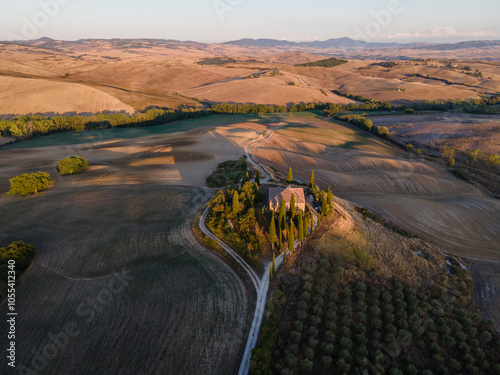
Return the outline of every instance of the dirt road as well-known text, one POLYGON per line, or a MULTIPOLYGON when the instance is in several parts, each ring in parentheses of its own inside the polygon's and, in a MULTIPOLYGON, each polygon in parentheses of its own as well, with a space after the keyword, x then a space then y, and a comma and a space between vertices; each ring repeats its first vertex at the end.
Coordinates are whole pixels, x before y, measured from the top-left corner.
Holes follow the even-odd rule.
MULTIPOLYGON (((243 375, 248 375, 252 348, 255 348, 257 341, 265 310, 265 306, 270 282, 269 277, 270 269, 273 263, 269 262, 266 265, 264 275, 260 279, 254 270, 229 246, 218 238, 206 227, 205 222, 210 208, 206 208, 199 221, 199 227, 202 232, 213 240, 217 241, 221 247, 239 263, 248 273, 256 290, 256 306, 253 319, 245 349, 238 374, 243 375)), ((250 146, 263 140, 269 138, 272 134, 272 130, 268 134, 248 143, 245 147, 245 153, 248 162, 258 169, 261 174, 261 182, 269 182, 270 176, 259 164, 252 160, 250 153, 250 146)), ((280 254, 275 260, 277 270, 283 261, 283 254, 280 254)))
MULTIPOLYGON (((262 278, 259 279, 258 275, 255 272, 231 247, 219 239, 206 227, 205 223, 209 208, 207 208, 204 212, 199 221, 199 227, 202 232, 213 240, 217 241, 223 249, 237 261, 248 273, 256 290, 256 307, 252 324, 239 371, 238 375, 244 375, 248 374, 251 354, 251 351, 256 345, 261 324, 264 313, 269 285, 269 272, 272 265, 270 262, 266 264, 266 270, 262 278)), ((278 269, 284 259, 282 254, 274 260, 278 269)))

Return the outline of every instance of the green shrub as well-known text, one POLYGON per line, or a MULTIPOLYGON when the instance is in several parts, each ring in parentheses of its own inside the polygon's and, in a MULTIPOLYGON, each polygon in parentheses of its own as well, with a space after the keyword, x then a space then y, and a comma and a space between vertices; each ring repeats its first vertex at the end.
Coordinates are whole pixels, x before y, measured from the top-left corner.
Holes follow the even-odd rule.
POLYGON ((10 182, 11 188, 7 195, 11 196, 17 195, 26 196, 31 194, 35 194, 44 190, 53 182, 49 174, 42 172, 27 174, 23 174, 15 177, 9 180, 10 182))
POLYGON ((399 63, 395 61, 384 61, 386 62, 381 62, 378 64, 382 67, 389 68, 391 68, 395 66, 399 65, 399 63))
POLYGON ((16 278, 18 278, 26 268, 30 265, 31 261, 35 254, 36 250, 33 244, 27 244, 22 241, 19 241, 12 243, 6 247, 0 248, 0 280, 7 281, 9 260, 15 260, 15 268, 16 278))
POLYGON ((248 170, 247 164, 243 158, 238 160, 227 161, 218 165, 217 169, 208 177, 206 181, 208 187, 214 187, 212 188, 228 186, 232 184, 236 184, 243 178, 244 178, 248 170))
POLYGON ((85 171, 89 168, 89 164, 87 160, 83 157, 79 156, 72 156, 72 157, 60 160, 57 165, 58 172, 62 175, 66 175, 77 174, 81 173, 85 171))

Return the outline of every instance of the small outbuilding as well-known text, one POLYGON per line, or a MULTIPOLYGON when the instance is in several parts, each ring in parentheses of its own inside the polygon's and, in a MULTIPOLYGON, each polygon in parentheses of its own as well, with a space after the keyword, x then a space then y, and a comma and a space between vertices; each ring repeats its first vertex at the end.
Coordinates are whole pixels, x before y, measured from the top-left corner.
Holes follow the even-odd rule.
POLYGON ((302 188, 292 188, 289 186, 286 188, 268 188, 268 195, 269 209, 277 211, 279 210, 282 198, 284 199, 287 211, 290 209, 290 205, 292 194, 295 196, 295 204, 298 209, 305 211, 306 203, 304 191, 302 188))

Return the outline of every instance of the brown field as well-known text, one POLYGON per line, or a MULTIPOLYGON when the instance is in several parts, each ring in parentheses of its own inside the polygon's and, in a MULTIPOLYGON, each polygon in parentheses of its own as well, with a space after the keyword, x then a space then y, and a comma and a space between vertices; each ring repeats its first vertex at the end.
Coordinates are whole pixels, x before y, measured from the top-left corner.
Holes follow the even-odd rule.
POLYGON ((392 136, 403 143, 410 143, 417 147, 427 151, 437 153, 441 146, 448 145, 463 152, 469 149, 478 149, 486 153, 500 153, 500 115, 476 115, 461 113, 433 113, 431 114, 392 116, 375 116, 371 118, 375 125, 388 127, 392 136))
POLYGON ((46 172, 57 178, 57 185, 63 187, 128 185, 193 186, 203 186, 207 177, 221 162, 236 159, 243 155, 243 145, 250 139, 257 138, 259 131, 263 133, 266 127, 255 123, 256 116, 238 116, 242 121, 238 123, 236 117, 215 116, 182 122, 186 129, 195 128, 186 132, 170 133, 162 133, 163 128, 168 130, 170 126, 135 129, 115 129, 89 133, 64 133, 18 144, 23 149, 8 148, 0 152, 0 194, 9 191, 9 178, 18 174, 40 171, 46 172), (84 174, 65 178, 58 177, 55 169, 57 161, 76 154, 86 157, 91 165, 90 170, 84 174), (91 133, 95 140, 78 144, 71 144, 72 135, 84 136, 91 133), (59 139, 68 139, 68 143, 57 146, 50 146, 38 148, 29 148, 36 146, 36 141, 57 144, 59 139), (227 121, 236 123, 219 127, 212 128, 227 121), (103 137, 114 137, 114 139, 102 140, 103 137))
POLYGON ((298 51, 285 52, 278 49, 261 49, 228 45, 188 44, 173 47, 125 48, 114 46, 108 41, 95 41, 77 44, 60 43, 56 50, 34 46, 0 45, 0 74, 4 83, 0 89, 0 114, 86 112, 143 110, 151 106, 175 108, 186 106, 202 106, 194 98, 214 102, 284 104, 307 102, 329 102, 348 103, 352 101, 332 94, 329 90, 342 89, 368 97, 395 103, 406 103, 423 100, 476 99, 479 92, 488 93, 500 91, 500 72, 498 63, 476 61, 456 60, 450 69, 441 58, 425 62, 406 61, 390 69, 379 67, 377 62, 390 56, 390 51, 376 55, 368 51, 346 64, 332 68, 298 67, 294 64, 322 59, 327 51, 309 51, 315 54, 298 51), (201 58, 228 55, 239 62, 213 66, 204 66, 196 64, 201 58), (438 81, 421 78, 412 78, 413 82, 407 82, 414 72, 458 83, 450 85, 438 81), (483 72, 483 79, 464 74, 461 68, 466 65, 483 72), (248 76, 277 68, 281 73, 275 76, 264 75, 260 78, 244 79, 248 76), (286 82, 294 82, 297 86, 290 86, 286 82), (250 58, 258 62, 247 62, 250 58))
MULTIPOLYGON (((40 196, 2 203, 2 244, 19 238, 36 243, 38 250, 33 266, 17 289, 17 308, 20 313, 17 324, 18 364, 31 367, 32 351, 41 352, 49 340, 47 335, 60 333, 68 323, 76 324, 80 334, 70 340, 66 349, 48 362, 44 373, 63 374, 117 373, 183 373, 204 374, 233 373, 236 369, 246 330, 246 291, 239 277, 216 256, 197 243, 190 230, 192 218, 199 206, 209 196, 196 189, 147 186, 125 187, 124 186, 56 188, 40 196), (111 298, 103 296, 108 284, 117 272, 131 278, 123 291, 111 298), (91 309, 88 300, 103 301, 91 309)), ((7 371, 6 363, 2 358, 0 372, 7 371)), ((1 350, 6 351, 6 340, 2 340, 1 350)), ((6 304, 0 310, 6 316, 6 304)))
POLYGON ((293 168, 295 178, 306 183, 313 168, 317 183, 324 188, 330 185, 336 195, 369 208, 397 225, 434 243, 446 251, 456 255, 476 259, 500 260, 500 203, 472 185, 452 177, 443 167, 420 158, 413 158, 380 140, 341 123, 326 122, 311 116, 301 115, 287 118, 288 126, 279 130, 269 139, 254 147, 253 151, 261 162, 272 166, 282 173, 286 173, 289 165, 293 168))
MULTIPOLYGON (((199 127, 183 133, 167 133, 168 128, 114 129, 112 135, 102 135, 93 143, 72 144, 73 133, 59 134, 39 140, 47 143, 44 147, 30 148, 42 144, 30 141, 19 145, 23 149, 7 148, 0 151, 0 212, 0 243, 5 244, 20 239, 34 243, 38 250, 33 266, 17 289, 18 327, 18 363, 29 367, 35 351, 42 351, 50 334, 57 334, 69 323, 76 323, 81 333, 70 341, 66 350, 48 362, 45 374, 133 373, 231 374, 237 372, 251 317, 247 292, 240 278, 222 260, 199 244, 190 230, 194 215, 210 196, 210 192, 200 188, 218 163, 240 157, 245 143, 267 128, 254 116, 238 116, 241 122, 227 125, 228 117, 215 117, 184 122, 185 129, 199 127), (38 170, 47 171, 55 178, 54 187, 41 194, 25 198, 7 197, 8 179, 14 175, 38 170), (91 318, 88 308, 82 310, 78 307, 90 299, 98 298, 117 271, 132 277, 124 291, 95 310, 95 317, 91 318), (93 166, 85 174, 60 178, 53 169, 57 160, 75 153, 86 156, 93 166), (114 352, 112 359, 103 356, 114 352)), ((7 365, 2 358, 0 372, 4 373, 7 365)), ((0 307, 0 314, 6 315, 6 304, 0 307)), ((5 352, 7 344, 3 340, 0 349, 5 352)))
POLYGON ((270 138, 253 146, 251 152, 263 163, 284 173, 292 165, 295 179, 307 183, 311 169, 315 170, 317 184, 324 188, 330 185, 337 196, 365 206, 401 227, 416 234, 447 252, 475 260, 500 261, 500 204, 472 185, 456 179, 438 164, 412 157, 377 138, 342 123, 327 122, 310 112, 263 117, 251 115, 215 116, 150 128, 105 130, 98 132, 56 134, 0 149, 0 208, 2 212, 0 240, 4 243, 21 238, 35 243, 39 249, 34 265, 18 289, 19 310, 34 312, 23 316, 19 342, 27 351, 19 354, 20 363, 30 363, 30 350, 43 348, 49 332, 59 332, 66 323, 75 321, 83 332, 72 341, 68 350, 49 363, 50 369, 60 373, 120 372, 124 365, 137 371, 168 373, 234 373, 247 327, 247 295, 241 281, 222 262, 199 246, 189 230, 190 220, 209 195, 200 189, 206 178, 220 162, 241 157, 246 142, 282 122, 286 125, 276 130, 270 138), (89 325, 76 311, 79 304, 99 294, 111 274, 124 269, 134 277, 129 287, 89 325), (47 192, 28 198, 7 198, 8 177, 37 170, 50 172, 55 179, 55 186, 47 192), (58 178, 54 170, 56 161, 75 154, 85 156, 93 166, 85 174, 58 178), (111 361, 103 361, 101 354, 119 345, 124 349, 111 361), (145 357, 138 357, 137 347, 144 348, 145 357), (71 364, 86 362, 88 367, 76 368, 71 364), (80 358, 89 346, 95 349, 80 358))
POLYGON ((75 111, 79 113, 86 112, 99 112, 107 110, 114 111, 125 111, 129 113, 136 112, 133 108, 114 97, 102 91, 87 86, 70 83, 37 79, 10 77, 0 77, 0 85, 2 88, 0 92, 0 115, 4 114, 21 113, 43 113, 54 112, 54 101, 57 97, 57 112, 60 113, 75 111))

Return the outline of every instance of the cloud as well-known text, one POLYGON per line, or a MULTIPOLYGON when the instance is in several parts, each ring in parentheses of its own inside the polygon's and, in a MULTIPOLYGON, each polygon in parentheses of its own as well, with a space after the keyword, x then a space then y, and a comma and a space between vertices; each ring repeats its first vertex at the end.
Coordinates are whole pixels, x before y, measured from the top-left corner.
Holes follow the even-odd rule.
POLYGON ((429 38, 452 37, 495 37, 500 35, 496 32, 488 31, 483 31, 479 30, 470 32, 460 32, 453 28, 444 26, 441 26, 428 29, 415 32, 405 32, 388 35, 386 39, 416 39, 429 38))

